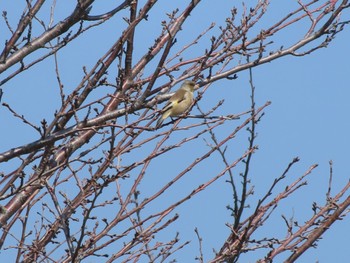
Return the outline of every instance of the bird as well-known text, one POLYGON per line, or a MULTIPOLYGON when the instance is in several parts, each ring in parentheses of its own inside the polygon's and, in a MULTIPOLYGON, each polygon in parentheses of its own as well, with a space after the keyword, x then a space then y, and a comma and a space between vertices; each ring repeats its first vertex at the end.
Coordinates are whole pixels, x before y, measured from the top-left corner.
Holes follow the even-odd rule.
POLYGON ((162 114, 159 118, 156 125, 157 130, 162 124, 165 119, 169 117, 173 117, 178 116, 182 114, 188 110, 191 105, 193 101, 193 94, 195 87, 195 82, 189 80, 185 80, 181 86, 170 98, 167 103, 162 110, 162 114))

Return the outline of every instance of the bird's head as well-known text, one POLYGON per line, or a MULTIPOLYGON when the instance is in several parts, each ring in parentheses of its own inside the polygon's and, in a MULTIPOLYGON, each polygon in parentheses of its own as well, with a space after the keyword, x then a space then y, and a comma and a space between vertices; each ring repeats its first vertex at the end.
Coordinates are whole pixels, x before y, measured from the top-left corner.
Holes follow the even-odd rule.
POLYGON ((194 81, 186 80, 185 80, 182 85, 181 88, 182 89, 184 89, 188 91, 193 92, 196 84, 194 81))

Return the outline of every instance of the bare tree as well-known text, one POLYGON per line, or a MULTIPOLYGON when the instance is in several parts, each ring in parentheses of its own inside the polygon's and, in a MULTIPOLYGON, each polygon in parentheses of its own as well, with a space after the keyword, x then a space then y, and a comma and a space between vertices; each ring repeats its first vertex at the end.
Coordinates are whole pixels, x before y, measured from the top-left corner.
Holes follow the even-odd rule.
MULTIPOLYGON (((328 191, 326 203, 321 207, 314 205, 314 215, 305 224, 295 227, 293 221, 285 218, 287 236, 283 239, 267 236, 259 240, 254 238, 255 231, 262 227, 279 203, 306 184, 306 178, 317 165, 312 166, 299 178, 277 195, 273 189, 287 176, 289 169, 299 160, 294 158, 280 177, 276 179, 252 210, 247 208, 248 199, 253 193, 254 177, 249 174, 252 156, 256 150, 256 127, 270 102, 260 105, 255 104, 253 75, 250 70, 251 106, 245 112, 215 115, 224 101, 216 101, 212 108, 204 110, 200 103, 217 80, 234 81, 238 73, 288 55, 304 56, 329 45, 348 23, 342 16, 342 12, 350 7, 348 0, 312 1, 295 1, 298 5, 262 30, 257 30, 257 25, 268 15, 269 1, 262 0, 231 7, 231 16, 212 24, 199 35, 184 41, 177 35, 191 26, 186 22, 202 1, 198 0, 180 1, 178 9, 171 11, 158 8, 159 1, 126 0, 102 14, 96 13, 97 0, 79 0, 69 16, 56 21, 56 1, 23 1, 25 6, 21 15, 14 17, 4 9, 1 27, 9 36, 3 44, 0 60, 2 106, 38 134, 39 138, 22 145, 16 145, 0 153, 0 162, 8 165, 1 171, 0 190, 1 203, 0 220, 2 230, 0 247, 12 252, 18 262, 79 262, 84 259, 123 262, 135 261, 164 262, 187 245, 188 241, 180 241, 178 234, 166 242, 157 238, 159 233, 170 230, 179 216, 176 212, 180 206, 199 193, 207 190, 212 183, 225 176, 232 189, 232 206, 228 206, 233 218, 227 240, 215 240, 222 248, 214 253, 211 260, 203 258, 201 231, 196 230, 201 249, 193 255, 201 262, 236 262, 242 254, 260 250, 267 251, 261 262, 269 262, 283 252, 287 262, 293 262, 317 241, 334 222, 345 216, 350 203, 348 184, 333 197, 328 191), (53 58, 57 82, 51 85, 59 88, 60 105, 49 120, 43 118, 39 125, 26 117, 26 113, 16 111, 17 105, 6 103, 6 94, 11 93, 7 85, 23 76, 26 71, 36 74, 37 66, 53 58), (60 61, 61 53, 81 38, 90 37, 108 23, 116 23, 124 29, 115 41, 106 31, 103 41, 113 43, 92 66, 81 65, 84 75, 76 86, 62 81, 61 70, 71 61, 60 61), (188 78, 198 83, 197 94, 192 106, 201 114, 192 115, 188 112, 177 118, 166 121, 161 129, 155 129, 155 123, 161 111, 156 107, 172 95, 173 87, 188 78), (192 158, 180 162, 181 171, 174 176, 169 174, 168 180, 157 189, 144 194, 142 190, 154 163, 167 155, 169 163, 178 150, 201 140, 205 134, 210 136, 205 152, 192 149, 192 158), (225 167, 210 177, 187 193, 182 192, 177 199, 157 205, 180 180, 191 175, 191 171, 208 162, 218 152, 225 167), (135 38, 143 32, 139 28, 151 18, 154 10, 167 14, 167 20, 158 22, 162 30, 148 29, 158 35, 153 43, 135 43, 135 38), (280 32, 284 32, 304 20, 311 22, 303 37, 290 43, 274 42, 280 32), (249 145, 234 159, 226 153, 226 147, 248 128, 249 145), (243 163, 243 172, 239 175, 232 169, 243 163), (222 127, 229 132, 223 137, 216 134, 222 127), (185 117, 191 120, 187 126, 183 126, 185 117)), ((94 43, 92 48, 103 50, 94 43)))

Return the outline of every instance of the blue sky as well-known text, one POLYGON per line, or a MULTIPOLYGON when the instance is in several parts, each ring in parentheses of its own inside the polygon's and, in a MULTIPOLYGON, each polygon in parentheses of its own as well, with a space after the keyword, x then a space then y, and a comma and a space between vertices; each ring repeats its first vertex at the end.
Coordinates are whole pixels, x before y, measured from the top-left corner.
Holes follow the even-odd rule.
MULTIPOLYGON (((281 215, 294 216, 301 224, 312 215, 311 205, 314 201, 324 205, 329 172, 329 161, 333 160, 334 166, 333 193, 337 193, 349 179, 350 170, 348 149, 350 148, 350 141, 347 135, 350 128, 348 117, 350 92, 349 87, 349 29, 345 28, 329 46, 304 57, 285 57, 253 69, 257 105, 263 105, 267 100, 273 103, 265 110, 265 114, 257 128, 259 149, 253 157, 250 177, 256 193, 249 202, 253 208, 256 201, 268 188, 275 178, 279 176, 294 157, 299 156, 301 161, 294 166, 286 180, 276 189, 282 191, 285 186, 300 176, 312 165, 318 163, 318 168, 308 177, 308 185, 283 202, 259 234, 278 232, 280 238, 286 235, 281 215)), ((180 207, 176 212, 180 214, 180 218, 167 233, 160 233, 158 237, 165 239, 179 231, 182 241, 191 240, 191 244, 175 256, 179 262, 194 262, 194 256, 198 254, 198 246, 194 231, 196 226, 203 238, 205 262, 213 257, 212 249, 218 249, 229 234, 229 229, 224 225, 231 220, 225 206, 230 203, 231 193, 225 177, 214 183, 211 187, 180 207)), ((2 101, 14 106, 16 110, 38 125, 42 119, 52 120, 55 109, 59 107, 59 95, 54 73, 53 60, 49 58, 47 62, 36 66, 3 86, 4 94, 2 101)), ((82 65, 90 67, 107 49, 115 40, 122 29, 120 25, 120 15, 104 25, 104 32, 94 29, 84 37, 73 42, 71 46, 60 53, 59 58, 63 81, 67 90, 74 88, 83 76, 82 65)), ((155 191, 180 171, 194 158, 193 150, 199 155, 208 149, 203 140, 188 145, 162 157, 151 165, 148 176, 141 189, 142 198, 155 191)), ((200 103, 200 107, 209 110, 219 99, 225 99, 225 105, 220 109, 221 113, 238 113, 249 109, 249 100, 250 92, 248 71, 238 73, 238 79, 233 81, 219 81, 213 84, 200 103)), ((224 24, 224 18, 230 15, 229 11, 235 1, 204 1, 194 11, 178 36, 178 48, 208 27, 212 21, 216 21, 218 26, 224 24)), ((299 262, 331 262, 336 254, 339 263, 349 258, 347 237, 343 231, 349 227, 349 218, 337 222, 318 244, 318 248, 309 250, 300 258, 299 262)), ((190 193, 192 189, 205 181, 222 168, 218 156, 207 163, 196 168, 164 196, 156 205, 165 206, 190 193)), ((136 58, 144 54, 161 28, 160 21, 166 19, 165 13, 188 1, 161 1, 151 13, 149 21, 142 24, 140 32, 136 32, 137 47, 136 58)), ((32 130, 13 118, 8 111, 0 107, 0 121, 7 124, 0 129, 0 135, 3 139, 0 146, 1 152, 13 147, 28 143, 38 138, 37 134, 32 130)), ((282 1, 271 1, 271 9, 256 30, 283 17, 284 11, 296 5, 294 0, 282 1)), ((310 22, 304 22, 275 37, 275 45, 295 43, 305 33, 305 29, 310 22)), ((227 151, 232 161, 237 158, 246 150, 248 133, 241 132, 237 139, 230 144, 227 151)), ((225 126, 217 135, 223 136, 239 125, 238 121, 232 123, 233 127, 225 126)), ((105 1, 101 4, 91 11, 107 10, 114 1, 105 1)), ((240 262, 254 262, 259 254, 245 254, 240 262)), ((1 10, 7 9, 9 16, 15 14, 15 6, 0 6, 1 10)), ((5 163, 0 165, 0 171, 11 170, 12 163, 5 163)), ((60 7, 57 16, 65 16, 64 8, 60 7)), ((236 174, 243 171, 241 165, 234 169, 236 174)), ((182 137, 180 133, 174 135, 174 140, 182 137)), ((1 44, 7 36, 0 36, 1 44)), ((202 52, 200 47, 192 52, 202 52)), ((2 21, 0 27, 5 27, 2 21)), ((242 6, 237 4, 238 10, 242 6)), ((190 119, 183 122, 188 123, 190 119)))

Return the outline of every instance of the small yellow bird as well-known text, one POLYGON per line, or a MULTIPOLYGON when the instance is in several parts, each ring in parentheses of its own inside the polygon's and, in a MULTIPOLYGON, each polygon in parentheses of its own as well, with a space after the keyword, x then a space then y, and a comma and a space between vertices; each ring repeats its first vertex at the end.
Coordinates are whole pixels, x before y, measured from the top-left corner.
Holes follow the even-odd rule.
POLYGON ((181 86, 175 93, 175 94, 171 96, 168 102, 164 107, 162 111, 162 115, 158 120, 156 126, 157 129, 161 126, 164 120, 168 117, 173 117, 178 116, 186 112, 191 105, 193 101, 193 94, 195 86, 195 82, 189 80, 185 80, 181 86))

